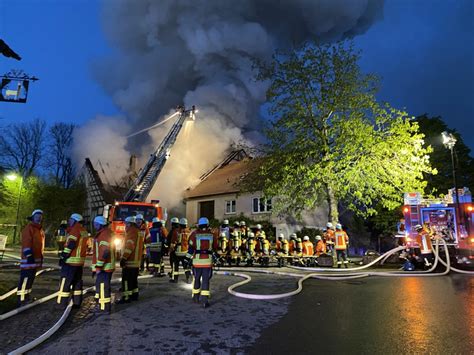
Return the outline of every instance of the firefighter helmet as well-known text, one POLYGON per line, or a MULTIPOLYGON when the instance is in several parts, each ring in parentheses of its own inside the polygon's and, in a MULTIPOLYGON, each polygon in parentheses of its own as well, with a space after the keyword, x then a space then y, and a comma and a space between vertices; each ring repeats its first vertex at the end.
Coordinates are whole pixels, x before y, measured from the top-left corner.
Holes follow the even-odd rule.
POLYGON ((229 221, 230 220, 227 219, 223 220, 223 225, 229 225, 229 221))
POLYGON ((255 234, 252 232, 250 232, 248 236, 251 240, 252 239, 255 237, 255 234))
POLYGON ((421 231, 423 229, 422 225, 419 224, 414 227, 415 231, 421 231))
MULTIPOLYGON (((144 216, 142 214, 138 214, 135 216, 135 220, 141 219, 139 220, 144 220, 144 216)), ((133 224, 135 222, 134 220, 133 224)))
POLYGON ((246 226, 246 222, 245 221, 241 221, 240 224, 240 226, 246 226))
POLYGON ((84 219, 83 218, 80 214, 76 213, 74 213, 69 217, 72 219, 78 222, 80 222, 84 219))
POLYGON ((61 225, 67 225, 68 224, 67 220, 62 220, 60 224, 61 225))
POLYGON ((260 230, 261 228, 262 230, 262 225, 261 224, 257 224, 256 227, 256 228, 260 230))
POLYGON ((156 217, 153 217, 152 222, 153 223, 161 223, 160 219, 156 217))
POLYGON ((172 219, 170 220, 171 224, 179 224, 179 219, 176 217, 172 217, 174 218, 170 218, 172 219))
POLYGON ((314 238, 317 240, 322 240, 322 237, 319 235, 318 235, 314 238))
POLYGON ((136 216, 128 216, 127 218, 126 216, 125 222, 128 223, 136 223, 136 218, 137 220, 136 216))
POLYGON ((333 228, 333 224, 330 222, 329 221, 326 225, 327 228, 333 228))
POLYGON ((209 225, 209 221, 208 218, 204 217, 200 217, 202 218, 199 218, 198 223, 199 226, 207 226, 209 225))
POLYGON ((32 217, 36 214, 43 214, 43 211, 40 209, 36 209, 32 212, 31 217, 32 217))
POLYGON ((284 238, 284 234, 282 233, 280 233, 279 236, 279 238, 283 239, 284 238))
POLYGON ((96 216, 94 219, 94 223, 97 223, 101 225, 105 226, 107 223, 106 219, 102 216, 96 216))
POLYGON ((309 241, 309 236, 304 236, 303 240, 305 241, 309 241))
POLYGON ((336 229, 340 230, 341 228, 342 230, 342 225, 339 223, 336 224, 336 229))
POLYGON ((239 227, 240 226, 240 222, 239 221, 235 221, 234 224, 235 227, 239 227))
POLYGON ((188 223, 187 219, 185 218, 181 218, 179 222, 180 225, 182 225, 186 226, 188 223))

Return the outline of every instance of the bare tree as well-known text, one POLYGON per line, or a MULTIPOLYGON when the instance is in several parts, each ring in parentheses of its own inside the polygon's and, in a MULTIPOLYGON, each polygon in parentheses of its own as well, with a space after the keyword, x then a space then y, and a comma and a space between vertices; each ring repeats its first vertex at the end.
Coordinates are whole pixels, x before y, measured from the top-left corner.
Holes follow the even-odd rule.
POLYGON ((56 123, 49 129, 51 141, 49 145, 50 149, 49 158, 51 162, 50 166, 53 170, 54 178, 57 184, 65 188, 69 188, 72 184, 74 179, 75 171, 70 155, 73 141, 73 133, 75 126, 74 124, 60 123, 56 123))
POLYGON ((44 121, 38 119, 27 123, 19 123, 11 125, 3 129, 3 133, 0 137, 0 164, 7 168, 17 171, 25 177, 30 176, 38 165, 43 157, 45 130, 46 125, 44 121))

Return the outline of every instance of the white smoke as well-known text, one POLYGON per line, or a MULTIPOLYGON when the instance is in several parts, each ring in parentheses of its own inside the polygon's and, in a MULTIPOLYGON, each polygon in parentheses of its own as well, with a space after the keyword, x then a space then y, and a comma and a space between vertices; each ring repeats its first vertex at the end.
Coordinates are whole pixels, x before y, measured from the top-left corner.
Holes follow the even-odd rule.
MULTIPOLYGON (((234 143, 257 136, 262 126, 259 110, 265 99, 266 83, 256 82, 252 59, 269 60, 276 48, 285 49, 309 39, 327 41, 362 33, 380 16, 383 5, 382 0, 241 0, 237 2, 218 0, 199 1, 195 0, 117 0, 103 2, 103 23, 106 36, 119 53, 94 66, 95 76, 122 111, 126 113, 134 132, 155 123, 172 108, 184 103, 187 108, 195 104, 199 111, 196 122, 187 124, 172 150, 172 155, 158 180, 150 198, 158 198, 169 206, 178 205, 186 188, 196 183, 199 176, 224 158, 227 148, 234 143)), ((150 140, 147 145, 143 136, 130 139, 127 146, 129 153, 143 152, 139 163, 144 164, 169 129, 171 122, 144 136, 150 140)))

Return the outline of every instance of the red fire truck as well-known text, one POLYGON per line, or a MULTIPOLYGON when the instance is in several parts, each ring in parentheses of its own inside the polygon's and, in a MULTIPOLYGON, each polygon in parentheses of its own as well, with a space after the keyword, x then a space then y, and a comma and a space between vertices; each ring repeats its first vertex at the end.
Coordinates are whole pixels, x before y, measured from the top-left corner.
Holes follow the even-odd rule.
POLYGON ((152 219, 156 217, 161 220, 166 220, 166 213, 159 204, 159 201, 152 201, 151 203, 141 202, 115 202, 114 205, 106 205, 104 211, 104 215, 110 223, 110 226, 114 236, 114 243, 117 250, 121 249, 125 231, 125 217, 132 216, 139 214, 143 215, 148 226, 151 227, 152 219))
POLYGON ((456 193, 453 189, 449 190, 449 194, 442 198, 429 199, 416 192, 410 193, 405 193, 403 211, 404 219, 403 234, 410 245, 415 239, 418 233, 413 229, 418 224, 423 225, 427 228, 434 234, 442 237, 447 243, 450 249, 450 253, 455 259, 453 261, 463 265, 474 267, 474 207, 472 203, 472 197, 468 188, 458 189, 459 206, 457 203, 456 193))

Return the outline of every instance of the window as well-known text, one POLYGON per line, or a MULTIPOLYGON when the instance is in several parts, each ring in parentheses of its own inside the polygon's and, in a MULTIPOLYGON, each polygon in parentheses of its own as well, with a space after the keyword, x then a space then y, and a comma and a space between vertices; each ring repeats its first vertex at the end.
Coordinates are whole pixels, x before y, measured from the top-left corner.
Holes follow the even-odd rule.
POLYGON ((236 200, 227 200, 226 203, 225 214, 235 214, 236 212, 236 200))
POLYGON ((253 213, 257 213, 270 212, 272 209, 272 203, 271 199, 259 198, 253 198, 253 213))

